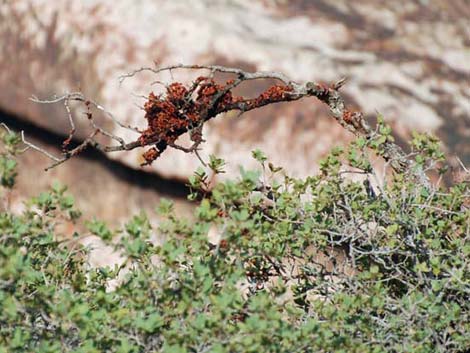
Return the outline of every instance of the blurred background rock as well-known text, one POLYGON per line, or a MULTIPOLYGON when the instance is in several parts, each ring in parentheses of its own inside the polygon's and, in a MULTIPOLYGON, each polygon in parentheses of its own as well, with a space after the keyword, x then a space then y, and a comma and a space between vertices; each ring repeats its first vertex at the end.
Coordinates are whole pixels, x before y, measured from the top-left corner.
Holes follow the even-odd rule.
MULTIPOLYGON (((123 123, 144 127, 143 99, 138 97, 156 89, 149 84, 156 78, 146 74, 136 76, 119 85, 118 76, 140 67, 180 63, 221 64, 252 70, 270 70, 281 71, 296 81, 334 82, 346 75, 348 82, 342 91, 351 107, 365 112, 372 121, 379 111, 392 126, 398 141, 405 141, 413 130, 432 132, 442 138, 449 156, 458 155, 466 165, 470 162, 470 3, 466 0, 327 1, 317 0, 270 1, 266 0, 139 0, 89 1, 1 0, 0 9, 0 119, 18 130, 25 129, 27 137, 39 145, 57 153, 69 129, 63 105, 39 105, 28 100, 33 94, 43 99, 66 92, 80 90, 115 114, 123 123)), ((196 157, 177 151, 168 151, 150 167, 140 168, 142 150, 105 155, 90 152, 46 173, 47 159, 32 150, 22 157, 20 180, 15 193, 17 200, 33 195, 56 179, 70 186, 87 218, 94 216, 116 223, 142 208, 151 209, 161 196, 173 198, 182 210, 187 209, 185 180, 200 164, 196 157)), ((227 160, 227 176, 236 173, 240 164, 247 168, 254 166, 250 151, 256 148, 263 150, 274 163, 283 167, 296 177, 314 173, 319 159, 333 146, 346 144, 352 137, 332 120, 321 103, 311 99, 273 105, 237 117, 227 114, 212 121, 205 127, 203 155, 215 154, 227 160)), ((242 87, 241 94, 255 96, 272 82, 242 87)), ((108 121, 106 126, 128 140, 137 138, 128 131, 117 128, 108 121)), ((174 74, 177 80, 188 81, 196 76, 193 72, 174 74)), ((84 115, 76 108, 76 121, 86 123, 84 115)), ((168 80, 172 78, 164 75, 159 79, 168 80)))

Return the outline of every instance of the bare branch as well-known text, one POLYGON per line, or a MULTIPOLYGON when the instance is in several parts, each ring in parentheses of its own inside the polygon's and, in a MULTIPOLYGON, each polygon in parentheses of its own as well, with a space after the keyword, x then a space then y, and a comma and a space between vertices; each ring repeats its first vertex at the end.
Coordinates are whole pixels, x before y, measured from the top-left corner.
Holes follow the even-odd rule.
POLYGON ((216 72, 234 74, 245 81, 257 79, 276 79, 281 81, 286 84, 291 85, 296 84, 285 75, 278 72, 263 72, 263 71, 251 73, 245 71, 237 68, 233 68, 216 65, 194 65, 176 64, 174 65, 166 66, 158 68, 142 67, 119 77, 119 82, 122 83, 125 79, 133 77, 142 72, 150 72, 154 74, 158 74, 166 71, 170 72, 177 69, 198 70, 209 70, 212 74, 216 72))
POLYGON ((55 162, 46 168, 47 171, 63 163, 69 159, 79 154, 90 146, 103 152, 112 152, 116 151, 131 150, 141 145, 137 142, 126 143, 120 136, 115 135, 96 124, 91 109, 93 107, 101 111, 113 120, 117 125, 131 130, 135 132, 139 132, 139 130, 123 125, 109 112, 96 102, 86 99, 82 93, 78 92, 73 92, 47 100, 41 100, 33 96, 31 100, 38 103, 45 104, 63 103, 67 113, 67 117, 71 128, 69 133, 62 146, 62 157, 57 157, 28 141, 24 137, 24 133, 21 134, 23 143, 33 149, 45 155, 55 162), (69 101, 76 101, 84 104, 86 109, 86 117, 93 131, 84 141, 74 148, 69 151, 68 147, 74 136, 76 130, 76 126, 74 121, 73 114, 70 108, 69 101), (119 146, 109 146, 100 143, 94 139, 99 134, 100 134, 118 142, 119 146))
POLYGON ((107 110, 102 106, 96 102, 92 100, 88 99, 80 92, 74 92, 70 93, 67 93, 61 96, 55 97, 52 99, 40 99, 35 96, 31 96, 30 100, 36 103, 45 104, 52 104, 56 103, 63 102, 69 115, 69 118, 71 118, 70 110, 68 106, 69 101, 76 101, 81 102, 86 104, 84 105, 91 105, 102 112, 113 120, 114 123, 121 127, 132 131, 138 133, 142 132, 138 129, 124 124, 117 120, 112 113, 107 110))
POLYGON ((9 127, 4 123, 2 123, 4 122, 0 123, 0 127, 1 126, 9 133, 11 133, 11 131, 9 127))
POLYGON ((21 136, 22 142, 30 148, 31 148, 45 155, 49 158, 56 162, 60 162, 60 158, 54 156, 44 149, 41 148, 33 144, 25 139, 24 135, 24 131, 21 131, 21 136))

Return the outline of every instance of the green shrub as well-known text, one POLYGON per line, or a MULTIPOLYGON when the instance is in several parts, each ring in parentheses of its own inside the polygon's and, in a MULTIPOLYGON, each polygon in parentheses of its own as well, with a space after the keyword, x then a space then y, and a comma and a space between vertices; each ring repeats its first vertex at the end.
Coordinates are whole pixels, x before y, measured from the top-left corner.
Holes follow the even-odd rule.
POLYGON ((0 149, 0 182, 3 187, 10 189, 14 186, 17 173, 16 169, 17 165, 15 158, 19 151, 18 146, 20 142, 20 137, 5 126, 7 125, 1 124, 0 131, 0 142, 1 140, 0 149))
MULTIPOLYGON (((0 352, 373 352, 467 352, 470 348, 470 221, 468 182, 430 190, 418 184, 407 174, 388 174, 377 187, 370 185, 377 179, 365 149, 371 148, 379 152, 382 141, 359 139, 346 149, 336 149, 320 163, 320 174, 303 179, 288 177, 282 169, 272 165, 259 150, 252 154, 260 162, 260 171, 241 171, 240 178, 225 181, 208 191, 208 172, 200 169, 190 180, 192 200, 198 200, 193 219, 184 219, 174 214, 171 202, 165 201, 156 209, 165 219, 154 230, 145 214, 136 215, 120 230, 113 232, 97 219, 87 223, 88 228, 125 255, 127 261, 119 267, 91 268, 85 262, 87 249, 77 246, 75 239, 62 240, 55 232, 57 222, 63 219, 76 220, 79 214, 63 187, 58 186, 32 200, 23 214, 1 213, 0 219, 0 352), (155 232, 167 240, 160 246, 153 245, 150 239, 155 232), (109 281, 118 278, 121 283, 110 291, 109 281), (215 234, 221 239, 209 241, 208 233, 215 234)), ((433 167, 443 160, 434 139, 417 136, 411 145, 421 166, 433 167)), ((2 184, 10 188, 15 172, 2 161, 2 184)), ((223 160, 211 157, 210 168, 222 172, 223 160)))

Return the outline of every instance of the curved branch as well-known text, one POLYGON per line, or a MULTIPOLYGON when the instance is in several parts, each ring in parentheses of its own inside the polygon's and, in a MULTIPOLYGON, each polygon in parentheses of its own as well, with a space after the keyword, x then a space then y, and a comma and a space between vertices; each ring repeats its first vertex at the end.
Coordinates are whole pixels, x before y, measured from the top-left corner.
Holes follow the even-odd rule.
MULTIPOLYGON (((346 83, 344 78, 329 86, 313 82, 298 84, 280 72, 247 72, 240 69, 214 65, 190 65, 179 64, 161 67, 143 67, 119 77, 119 83, 142 72, 150 72, 156 75, 177 70, 209 71, 209 76, 199 76, 189 87, 177 82, 166 85, 159 80, 154 81, 164 85, 167 92, 163 95, 150 94, 144 108, 148 127, 143 131, 121 124, 114 116, 97 103, 86 99, 79 91, 49 100, 40 100, 34 97, 32 100, 39 103, 53 103, 64 102, 71 126, 70 140, 75 130, 74 121, 68 105, 69 100, 83 102, 87 108, 87 116, 94 131, 85 141, 73 150, 65 151, 62 159, 48 157, 55 161, 51 168, 76 155, 85 148, 90 147, 96 148, 104 152, 127 151, 141 147, 152 146, 143 155, 146 161, 144 165, 151 163, 169 147, 175 148, 187 153, 196 153, 202 141, 202 128, 204 123, 220 114, 233 110, 238 110, 240 114, 267 105, 279 102, 287 102, 310 97, 315 97, 327 105, 333 118, 343 127, 355 135, 370 140, 377 137, 378 133, 368 124, 362 113, 349 111, 346 107, 339 90, 346 83), (140 133, 138 140, 126 143, 122 138, 104 130, 94 123, 90 106, 102 111, 119 126, 140 133), (274 79, 281 83, 270 87, 256 98, 251 99, 235 96, 232 90, 244 81, 274 79), (189 147, 177 146, 174 141, 189 131, 194 144, 189 147), (116 147, 99 144, 94 138, 98 133, 111 138, 119 143, 116 147), (218 84, 212 79, 216 72, 230 74, 236 77, 225 84, 218 84)), ((383 143, 381 155, 397 173, 410 172, 422 186, 430 187, 429 181, 424 171, 413 160, 409 159, 401 147, 391 141, 383 143)))

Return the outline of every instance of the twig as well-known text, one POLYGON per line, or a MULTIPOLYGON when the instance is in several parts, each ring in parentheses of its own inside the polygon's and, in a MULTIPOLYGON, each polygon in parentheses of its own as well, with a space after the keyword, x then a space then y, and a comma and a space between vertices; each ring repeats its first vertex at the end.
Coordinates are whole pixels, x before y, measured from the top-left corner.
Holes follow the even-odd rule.
POLYGON ((21 131, 21 136, 22 142, 30 148, 31 148, 45 155, 49 158, 55 161, 55 162, 59 162, 60 160, 60 158, 58 158, 51 154, 47 151, 31 143, 24 138, 24 131, 21 131))

